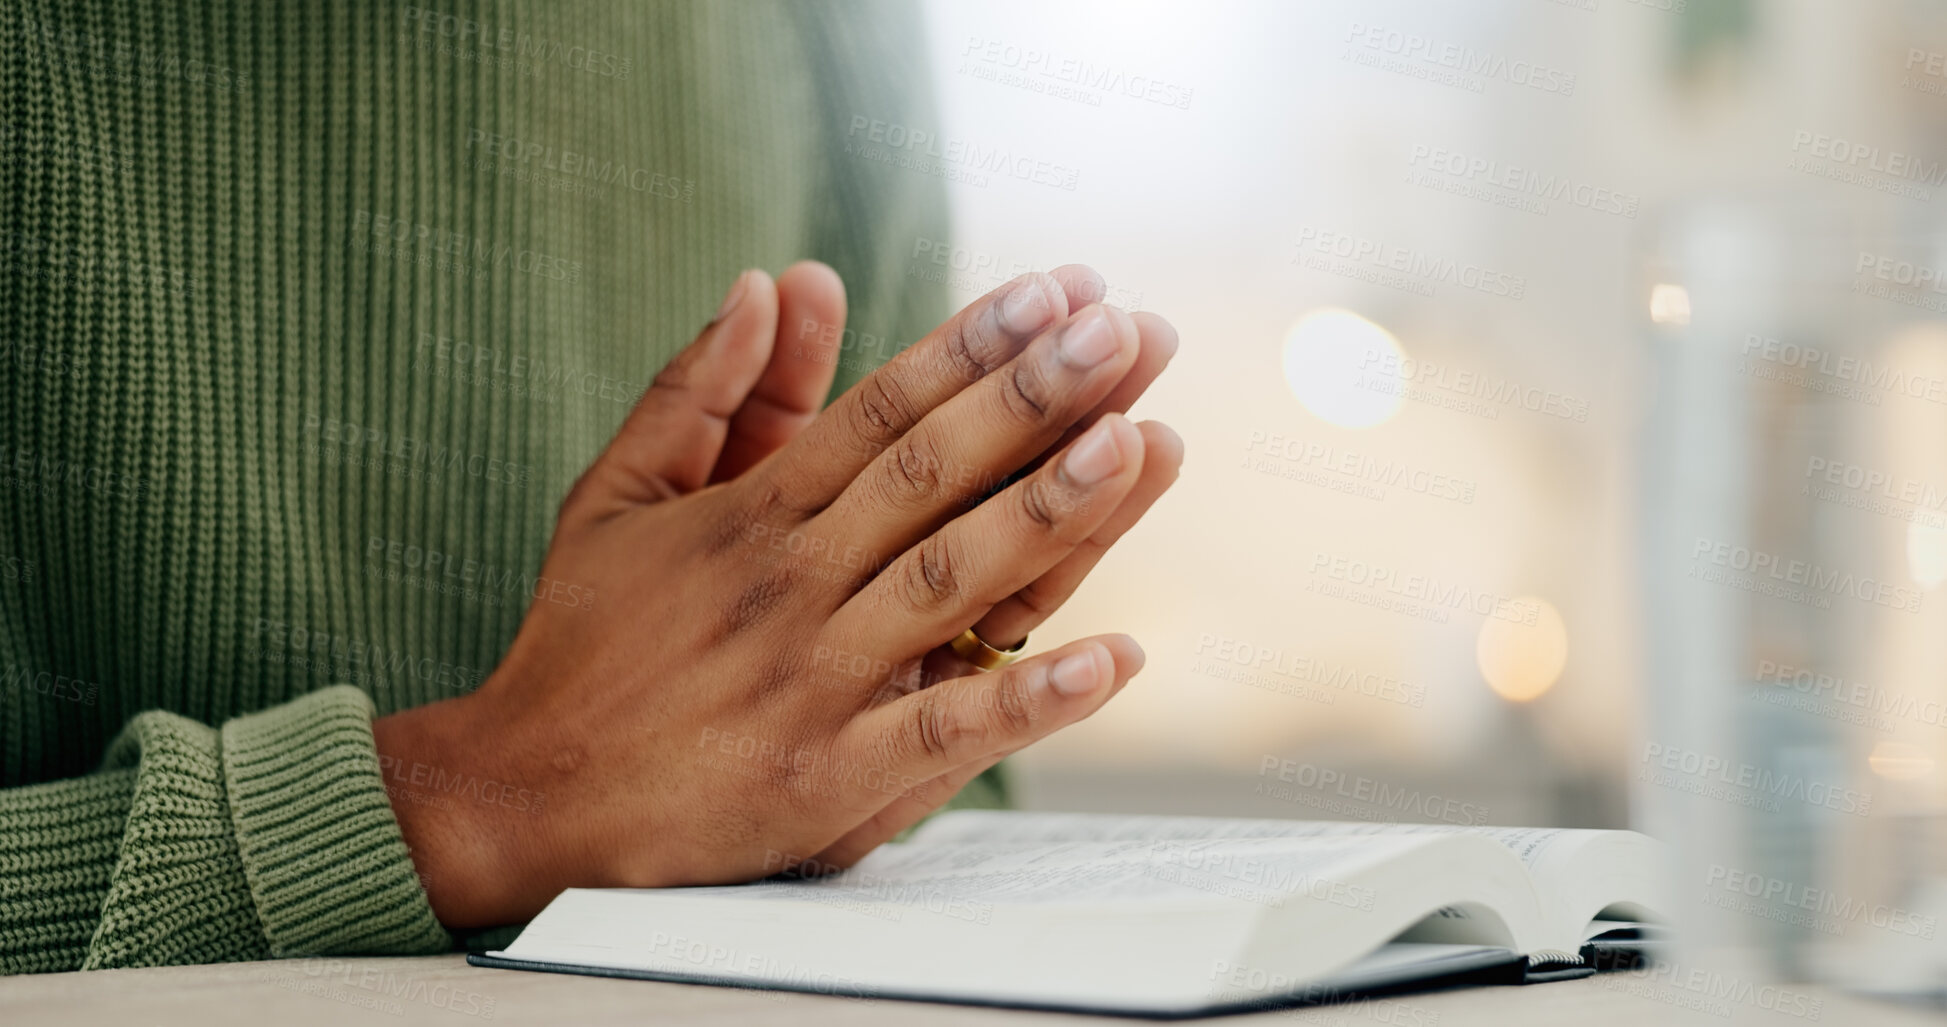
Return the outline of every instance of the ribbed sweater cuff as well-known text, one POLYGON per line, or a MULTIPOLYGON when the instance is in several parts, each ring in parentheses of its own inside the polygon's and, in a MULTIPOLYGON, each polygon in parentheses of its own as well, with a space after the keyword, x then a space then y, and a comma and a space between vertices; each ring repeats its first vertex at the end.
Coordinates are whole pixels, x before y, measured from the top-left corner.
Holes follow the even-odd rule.
POLYGON ((126 769, 47 785, 30 786, 0 793, 0 974, 73 970, 82 965, 109 889, 136 778, 135 771, 126 769))
POLYGON ((454 939, 439 925, 416 873, 383 784, 371 727, 373 704, 360 689, 337 685, 262 712, 229 720, 222 728, 222 759, 229 808, 252 897, 272 954, 281 957, 331 953, 414 954, 452 949, 454 939))

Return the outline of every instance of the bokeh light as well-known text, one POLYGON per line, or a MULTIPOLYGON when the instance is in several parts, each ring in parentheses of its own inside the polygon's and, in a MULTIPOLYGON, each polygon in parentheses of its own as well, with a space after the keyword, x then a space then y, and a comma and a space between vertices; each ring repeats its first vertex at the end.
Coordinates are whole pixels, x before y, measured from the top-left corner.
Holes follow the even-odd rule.
POLYGON ((1311 311, 1294 322, 1284 338, 1283 373, 1295 397, 1314 415, 1339 427, 1364 428, 1388 421, 1400 408, 1405 381, 1398 377, 1405 358, 1398 341, 1385 328, 1351 311, 1334 307, 1311 311))
POLYGON ((1907 555, 1909 571, 1916 583, 1926 590, 1936 589, 1947 580, 1947 527, 1915 519, 1908 524, 1907 555))
POLYGON ((1650 318, 1655 324, 1688 325, 1691 319, 1691 308, 1689 292, 1683 286, 1669 283, 1659 283, 1653 286, 1650 297, 1650 318))
POLYGON ((1868 759, 1869 766, 1876 775, 1893 780, 1911 780, 1926 776, 1934 770, 1934 760, 1919 746, 1909 743, 1890 741, 1883 741, 1876 745, 1868 759))
POLYGON ((1556 683, 1565 668, 1568 646, 1565 622, 1559 612, 1551 603, 1537 597, 1525 596, 1504 604, 1503 609, 1536 611, 1531 624, 1525 616, 1518 619, 1489 616, 1482 626, 1477 639, 1477 663, 1484 678, 1495 693, 1510 701, 1527 702, 1544 694, 1556 683))

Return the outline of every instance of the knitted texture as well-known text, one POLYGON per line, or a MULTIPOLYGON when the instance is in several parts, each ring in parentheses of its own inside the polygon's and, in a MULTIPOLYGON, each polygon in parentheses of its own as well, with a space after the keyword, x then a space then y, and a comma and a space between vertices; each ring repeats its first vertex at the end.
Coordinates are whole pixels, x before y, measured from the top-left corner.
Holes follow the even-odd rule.
POLYGON ((345 0, 0 0, 0 971, 15 972, 339 953, 431 952, 451 945, 420 889, 379 774, 369 718, 471 690, 498 661, 523 616, 561 498, 663 363, 705 323, 739 268, 822 258, 847 281, 853 315, 838 369, 841 389, 947 314, 946 287, 914 253, 947 233, 939 170, 871 144, 859 124, 936 131, 913 11, 874 3, 454 2, 436 8, 345 0))

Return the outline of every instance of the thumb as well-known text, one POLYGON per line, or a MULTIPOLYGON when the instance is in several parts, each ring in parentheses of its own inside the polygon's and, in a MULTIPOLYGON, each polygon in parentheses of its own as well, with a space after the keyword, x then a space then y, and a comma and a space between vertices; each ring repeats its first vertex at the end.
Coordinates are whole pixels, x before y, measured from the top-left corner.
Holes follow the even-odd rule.
POLYGON ((609 499, 637 503, 655 502, 702 488, 719 457, 733 416, 746 399, 769 363, 778 319, 778 291, 771 277, 760 269, 743 271, 728 289, 716 317, 658 373, 609 445, 570 495, 596 490, 609 499))

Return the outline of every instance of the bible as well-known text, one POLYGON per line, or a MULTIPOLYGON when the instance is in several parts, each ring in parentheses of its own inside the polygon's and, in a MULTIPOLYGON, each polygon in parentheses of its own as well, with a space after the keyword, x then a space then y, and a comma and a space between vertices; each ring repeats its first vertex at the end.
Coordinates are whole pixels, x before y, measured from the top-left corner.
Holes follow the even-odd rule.
MULTIPOLYGON (((1632 832, 968 810, 944 813, 841 873, 773 878, 745 885, 654 889, 570 889, 557 898, 506 949, 468 957, 476 965, 824 993, 1176 1018, 1325 1000, 1447 982, 1522 982, 1585 974, 1603 947, 1649 937, 1670 908, 1661 886, 1662 852, 1655 841, 1632 832)), ((781 869, 797 859, 773 852, 781 869)))

